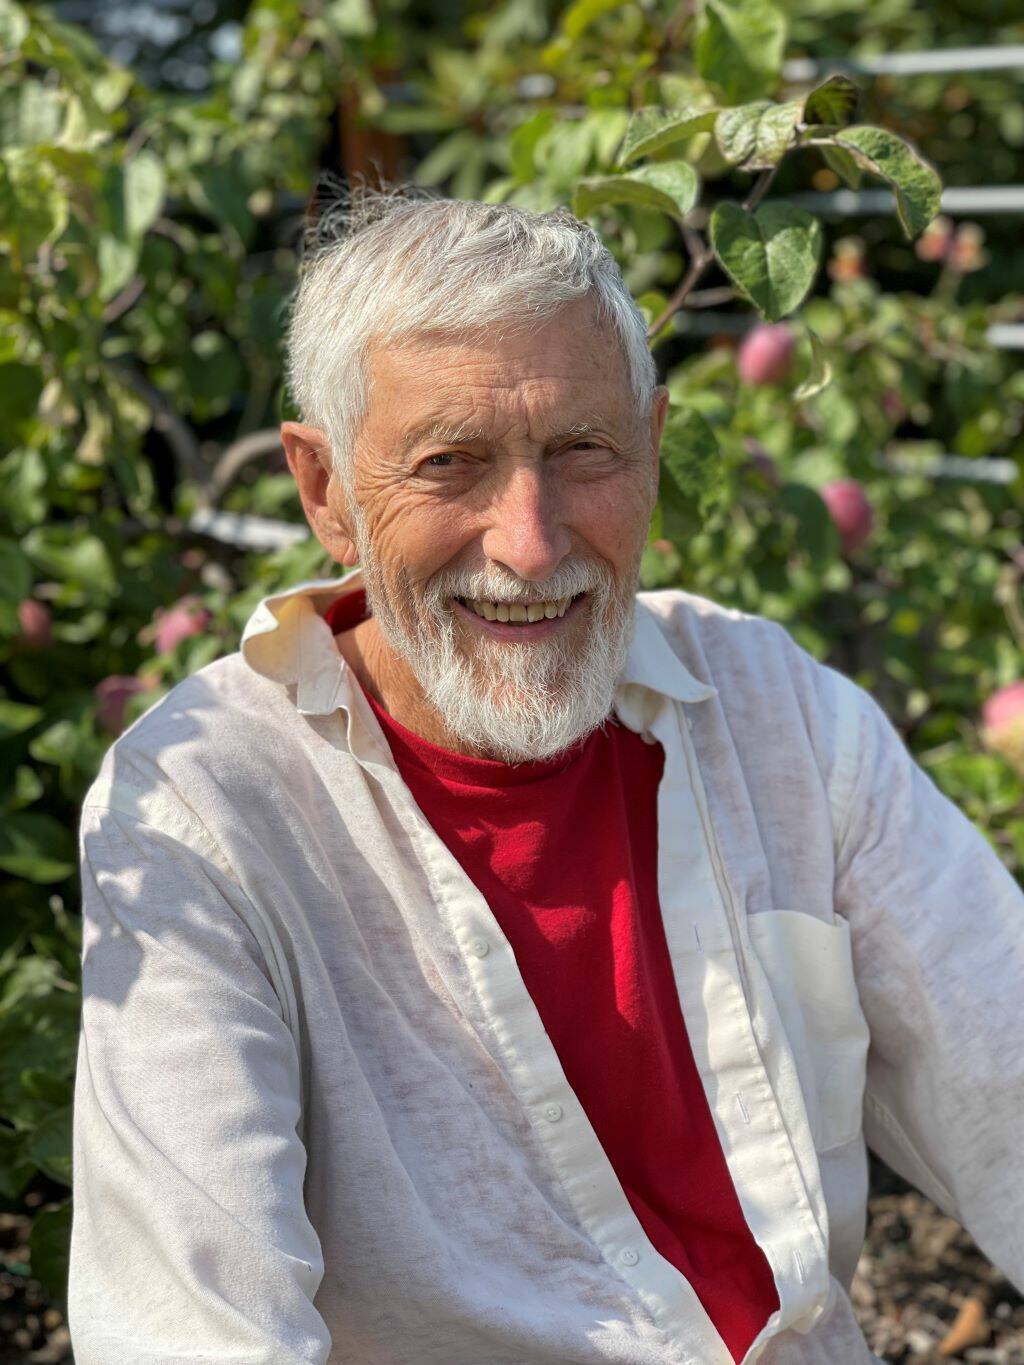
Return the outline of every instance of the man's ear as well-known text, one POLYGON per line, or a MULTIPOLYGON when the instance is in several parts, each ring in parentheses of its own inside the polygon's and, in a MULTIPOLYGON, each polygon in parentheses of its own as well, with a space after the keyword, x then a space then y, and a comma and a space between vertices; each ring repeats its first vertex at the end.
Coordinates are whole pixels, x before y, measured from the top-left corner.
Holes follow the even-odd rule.
POLYGON ((652 401, 652 436, 655 449, 659 448, 667 416, 669 401, 669 389, 663 385, 659 385, 653 390, 652 401))
POLYGON ((281 425, 281 439, 290 469, 296 481, 301 502, 310 527, 326 551, 336 562, 349 567, 357 565, 358 559, 344 495, 332 470, 330 447, 323 430, 288 420, 281 425))

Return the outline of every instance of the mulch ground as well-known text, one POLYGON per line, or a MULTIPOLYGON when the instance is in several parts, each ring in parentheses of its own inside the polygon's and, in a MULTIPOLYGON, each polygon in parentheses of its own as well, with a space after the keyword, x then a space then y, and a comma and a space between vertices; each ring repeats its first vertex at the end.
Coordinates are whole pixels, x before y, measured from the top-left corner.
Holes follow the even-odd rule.
MULTIPOLYGON (((850 1295, 871 1350, 883 1360, 904 1365, 921 1365, 949 1360, 988 1365, 1024 1365, 1024 1298, 990 1265, 960 1226, 877 1162, 873 1161, 868 1236, 850 1295), (956 1323, 963 1339, 959 1346, 944 1342, 956 1323)), ((38 1282, 9 1269, 27 1262, 28 1219, 19 1213, 0 1214, 0 1365, 74 1365, 63 1311, 48 1299, 38 1282)))

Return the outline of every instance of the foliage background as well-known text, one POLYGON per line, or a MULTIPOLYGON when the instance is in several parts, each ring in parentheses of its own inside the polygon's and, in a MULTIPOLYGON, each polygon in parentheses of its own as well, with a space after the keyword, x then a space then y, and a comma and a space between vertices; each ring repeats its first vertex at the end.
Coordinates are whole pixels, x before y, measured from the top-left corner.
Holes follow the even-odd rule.
MULTIPOLYGON (((698 5, 604 0, 443 0, 192 0, 145 6, 22 5, 0 0, 0 874, 0 1209, 32 1217, 30 1242, 5 1260, 8 1276, 33 1276, 62 1305, 70 1214, 70 1116, 79 1009, 80 930, 75 840, 78 805, 111 738, 185 675, 234 648, 258 598, 287 583, 336 571, 306 528, 274 431, 289 402, 281 387, 281 332, 305 201, 319 168, 408 179, 460 196, 507 199, 541 209, 572 201, 580 180, 612 173, 631 110, 687 99, 703 19, 698 5), (209 520, 218 511, 292 525, 291 543, 276 549, 229 542, 243 533, 209 520)), ((645 586, 678 585, 783 622, 804 646, 865 684, 886 708, 922 765, 984 832, 1012 872, 1024 881, 1024 777, 983 742, 980 708, 993 692, 1024 677, 1024 381, 1012 355, 985 342, 989 325, 1023 319, 1019 218, 990 218, 941 263, 905 237, 891 213, 852 220, 825 216, 823 261, 794 332, 811 325, 827 350, 833 381, 805 400, 794 395, 810 364, 803 339, 791 375, 776 385, 742 381, 735 347, 752 314, 713 269, 695 303, 660 333, 656 354, 677 404, 704 417, 715 437, 715 487, 668 471, 643 571, 645 586), (864 547, 845 555, 819 490, 838 476, 858 479, 875 507, 875 530, 864 547), (947 452, 972 463, 972 477, 934 478, 926 460, 947 452), (993 459, 1017 464, 1010 483, 983 478, 993 459)), ((736 0, 770 42, 745 44, 758 60, 730 72, 730 101, 793 97, 810 86, 780 75, 781 55, 820 59, 826 72, 870 53, 1024 42, 1013 1, 850 4, 838 0, 736 0)), ((1018 72, 862 79, 860 120, 902 133, 956 186, 1024 183, 1024 106, 1018 72)), ((651 319, 662 310, 716 201, 743 198, 753 183, 702 134, 684 146, 705 190, 686 226, 645 205, 598 205, 592 214, 651 319)), ((772 197, 834 193, 838 174, 810 149, 787 157, 771 184, 772 197)))

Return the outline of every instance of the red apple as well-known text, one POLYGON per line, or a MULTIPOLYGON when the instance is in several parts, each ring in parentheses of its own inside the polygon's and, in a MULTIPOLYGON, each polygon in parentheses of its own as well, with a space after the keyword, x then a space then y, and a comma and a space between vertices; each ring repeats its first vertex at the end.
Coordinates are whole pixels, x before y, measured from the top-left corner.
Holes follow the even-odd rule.
POLYGON ((206 630, 211 619, 209 611, 193 595, 182 598, 168 609, 156 609, 152 623, 153 639, 158 651, 162 653, 171 651, 183 640, 206 630))
POLYGON ((739 348, 736 367, 743 382, 753 385, 780 384, 789 371, 795 346, 795 337, 791 329, 784 324, 756 324, 745 336, 739 348))
POLYGON ((111 733, 118 735, 124 727, 124 713, 129 698, 137 693, 152 690, 155 684, 152 678, 141 678, 134 675, 109 675, 94 687, 94 694, 97 700, 97 718, 102 726, 111 733))
POLYGON ((873 509, 860 483, 854 479, 846 478, 829 482, 820 491, 839 534, 843 555, 852 554, 864 544, 870 536, 874 522, 873 509))
POLYGON ((986 701, 982 709, 983 739, 989 749, 1005 758, 1024 777, 1024 681, 1018 681, 999 690, 986 701))
POLYGON ((39 649, 49 646, 52 641, 52 616, 48 607, 34 598, 26 598, 19 605, 17 610, 21 629, 21 641, 30 648, 39 649))

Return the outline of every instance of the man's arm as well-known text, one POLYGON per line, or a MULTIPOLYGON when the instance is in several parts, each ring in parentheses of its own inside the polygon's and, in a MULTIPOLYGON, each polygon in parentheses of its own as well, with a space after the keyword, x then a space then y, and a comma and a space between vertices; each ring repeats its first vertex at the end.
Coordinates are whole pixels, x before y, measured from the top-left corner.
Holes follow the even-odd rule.
POLYGON ((849 921, 857 983, 872 1039, 868 1060, 865 1132, 871 1149, 966 1227, 985 1254, 1020 1289, 1024 1284, 1024 894, 984 837, 919 767, 880 708, 866 692, 832 670, 820 670, 831 684, 836 730, 835 763, 830 782, 837 828, 835 910, 849 921))
POLYGON ((305 1365, 327 1361, 331 1338, 312 1301, 323 1275, 322 1251, 302 1201, 306 1154, 296 1128, 300 1116, 299 1059, 255 937, 244 923, 245 895, 229 873, 172 835, 126 814, 86 805, 80 826, 83 903, 82 1014, 75 1088, 73 1143, 73 1216, 67 1314, 77 1365, 103 1365, 130 1360, 138 1365, 193 1365, 197 1360, 269 1365, 305 1365))

